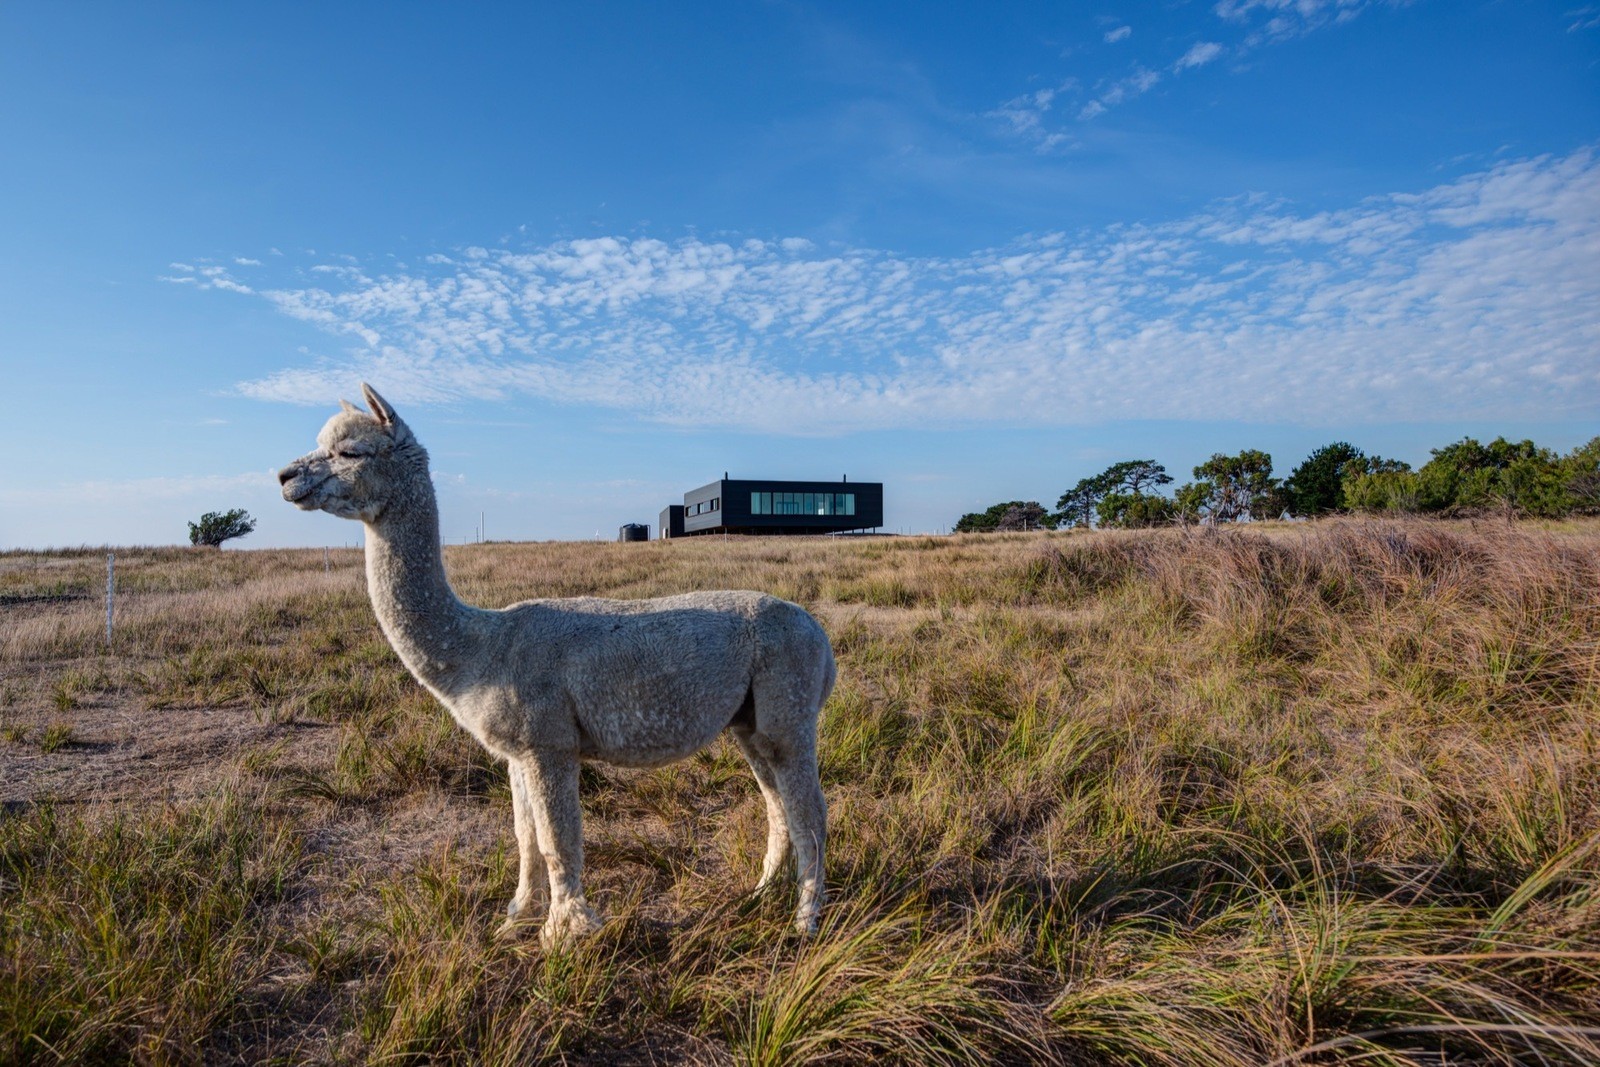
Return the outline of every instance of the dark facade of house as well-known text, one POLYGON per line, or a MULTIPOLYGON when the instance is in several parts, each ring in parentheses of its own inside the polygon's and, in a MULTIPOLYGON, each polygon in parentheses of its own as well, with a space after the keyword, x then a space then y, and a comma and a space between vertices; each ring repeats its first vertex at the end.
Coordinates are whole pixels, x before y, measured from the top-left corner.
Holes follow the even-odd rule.
POLYGON ((683 505, 671 505, 662 512, 660 530, 663 538, 704 534, 779 535, 826 534, 875 529, 883 524, 883 483, 836 481, 793 481, 725 479, 685 492, 683 505))

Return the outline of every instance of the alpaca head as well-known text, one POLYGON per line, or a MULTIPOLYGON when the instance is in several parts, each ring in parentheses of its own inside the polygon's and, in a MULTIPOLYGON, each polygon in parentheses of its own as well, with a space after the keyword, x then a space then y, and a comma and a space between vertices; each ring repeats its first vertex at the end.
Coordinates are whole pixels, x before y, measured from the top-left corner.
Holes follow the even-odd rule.
POLYGON ((364 382, 361 388, 371 414, 341 400, 342 410, 329 420, 317 437, 318 448, 286 466, 278 473, 284 498, 304 510, 323 510, 340 517, 375 522, 390 504, 415 492, 418 483, 430 488, 426 453, 390 405, 364 382))

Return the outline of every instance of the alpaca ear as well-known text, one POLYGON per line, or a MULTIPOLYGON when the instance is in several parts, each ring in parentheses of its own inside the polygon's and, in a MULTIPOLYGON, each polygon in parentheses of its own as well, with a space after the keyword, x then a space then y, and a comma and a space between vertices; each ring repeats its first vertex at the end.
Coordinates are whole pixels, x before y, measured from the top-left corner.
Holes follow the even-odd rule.
POLYGON ((354 414, 361 414, 360 410, 353 405, 348 400, 341 398, 339 402, 341 406, 342 411, 354 414))
POLYGON ((383 426, 393 428, 398 420, 392 407, 364 381, 361 385, 363 395, 372 413, 383 426))

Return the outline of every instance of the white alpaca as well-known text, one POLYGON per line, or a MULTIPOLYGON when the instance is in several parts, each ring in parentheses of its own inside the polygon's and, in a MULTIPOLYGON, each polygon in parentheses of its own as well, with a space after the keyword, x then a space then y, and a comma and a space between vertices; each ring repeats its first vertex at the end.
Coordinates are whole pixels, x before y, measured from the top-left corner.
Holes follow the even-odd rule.
POLYGON ((599 928, 583 894, 579 762, 585 758, 641 768, 687 758, 728 728, 749 762, 765 800, 770 832, 758 892, 780 873, 792 845, 798 861, 799 902, 794 925, 804 933, 814 932, 824 893, 825 804, 817 771, 817 719, 835 680, 834 654, 820 625, 797 605, 754 591, 717 591, 635 601, 588 598, 526 601, 497 611, 467 607, 453 594, 442 565, 437 511, 426 452, 391 406, 364 384, 370 415, 346 403, 318 434, 318 448, 281 470, 282 496, 304 510, 318 509, 365 523, 368 589, 381 627, 406 666, 488 750, 508 760, 520 857, 519 881, 502 934, 529 916, 540 866, 547 872, 551 897, 542 937, 547 944, 599 928))

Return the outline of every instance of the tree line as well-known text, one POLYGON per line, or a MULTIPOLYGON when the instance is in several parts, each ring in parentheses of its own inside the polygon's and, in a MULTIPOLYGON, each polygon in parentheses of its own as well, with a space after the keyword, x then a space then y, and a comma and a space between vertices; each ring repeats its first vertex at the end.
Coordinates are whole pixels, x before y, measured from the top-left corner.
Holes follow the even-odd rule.
POLYGON ((1218 453, 1193 469, 1193 480, 1167 492, 1174 479, 1162 464, 1150 459, 1124 460, 1062 492, 1052 512, 1037 501, 1008 501, 959 517, 955 532, 973 532, 1097 526, 1129 528, 1198 521, 1223 522, 1277 517, 1285 513, 1307 517, 1337 512, 1462 514, 1497 511, 1510 515, 1551 517, 1600 512, 1600 436, 1564 455, 1526 440, 1514 443, 1501 437, 1485 445, 1470 437, 1430 452, 1432 458, 1416 471, 1408 463, 1368 454, 1344 440, 1316 449, 1283 480, 1274 477, 1272 455, 1250 448, 1233 455, 1218 453))

